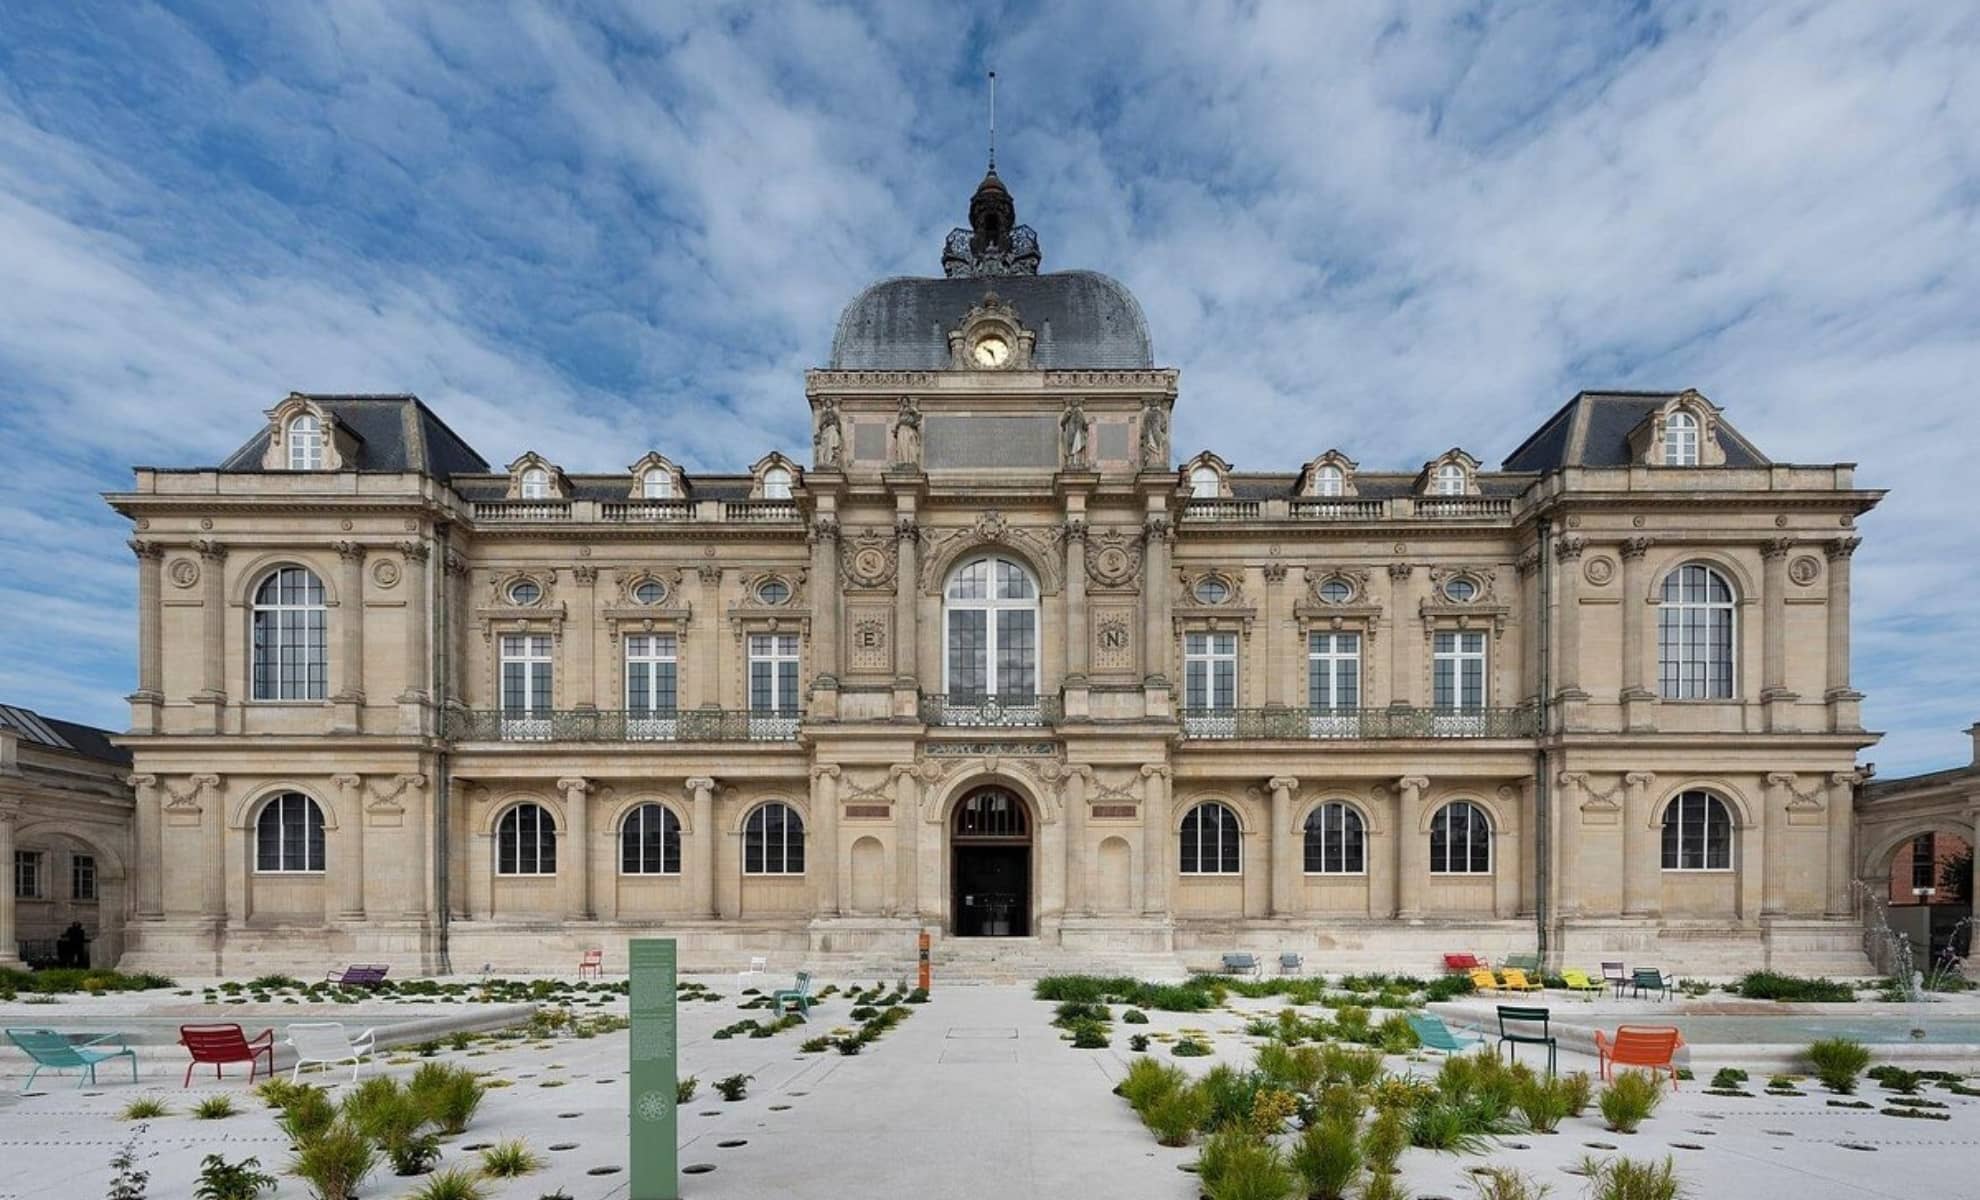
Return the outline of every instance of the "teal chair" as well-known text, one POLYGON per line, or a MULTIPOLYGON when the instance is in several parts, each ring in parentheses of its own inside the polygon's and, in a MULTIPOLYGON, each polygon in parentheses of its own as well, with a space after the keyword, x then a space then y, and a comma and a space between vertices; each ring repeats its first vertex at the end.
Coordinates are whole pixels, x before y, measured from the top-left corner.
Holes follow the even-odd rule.
POLYGON ((10 1040, 36 1064, 21 1089, 29 1090, 41 1069, 79 1069, 78 1088, 96 1083, 95 1067, 99 1063, 118 1058, 129 1058, 133 1082, 137 1081, 137 1061, 134 1051, 126 1045, 122 1034, 110 1033, 79 1043, 54 1030, 41 1028, 9 1028, 4 1031, 10 1040), (119 1048, 113 1050, 97 1048, 113 1043, 119 1048))
POLYGON ((777 990, 772 993, 771 1002, 772 1013, 781 1015, 789 1008, 795 1007, 801 1018, 808 1020, 811 998, 811 988, 812 978, 809 972, 800 971, 797 974, 794 988, 777 990))
POLYGON ((1509 1062, 1516 1061, 1517 1045, 1524 1044, 1545 1046, 1547 1052, 1547 1071, 1549 1078, 1555 1076, 1557 1061, 1557 1038, 1551 1034, 1549 1008, 1500 1005, 1497 1009, 1500 1028, 1499 1046, 1506 1048, 1509 1062), (1531 1027, 1536 1025, 1539 1029, 1536 1034, 1531 1027))
POLYGON ((1440 1018, 1428 1013, 1412 1013, 1405 1014, 1409 1024, 1425 1048, 1442 1051, 1448 1054, 1459 1054, 1474 1047, 1483 1045, 1485 1040, 1482 1036, 1476 1037, 1466 1037, 1453 1032, 1440 1018))

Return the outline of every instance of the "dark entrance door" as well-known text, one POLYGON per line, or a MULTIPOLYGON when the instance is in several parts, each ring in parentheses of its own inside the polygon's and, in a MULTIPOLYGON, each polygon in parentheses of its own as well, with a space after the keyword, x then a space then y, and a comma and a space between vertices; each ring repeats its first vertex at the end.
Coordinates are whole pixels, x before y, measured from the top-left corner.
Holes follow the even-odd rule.
POLYGON ((1030 840, 1028 816, 1023 801, 1008 789, 988 787, 968 795, 958 807, 952 831, 952 908, 955 935, 966 937, 1021 937, 1029 934, 1030 884, 1030 840))

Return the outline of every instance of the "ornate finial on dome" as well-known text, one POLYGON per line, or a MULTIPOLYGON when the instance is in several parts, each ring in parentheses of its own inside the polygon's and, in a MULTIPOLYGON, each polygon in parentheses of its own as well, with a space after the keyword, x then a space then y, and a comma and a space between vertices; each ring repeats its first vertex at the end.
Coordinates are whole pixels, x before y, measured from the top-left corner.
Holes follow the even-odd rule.
POLYGON ((946 238, 942 261, 946 277, 990 277, 1037 274, 1041 256, 1035 232, 1028 226, 1016 224, 1014 200, 996 172, 995 157, 995 71, 989 73, 991 97, 988 171, 973 195, 969 207, 969 229, 955 228, 946 238))

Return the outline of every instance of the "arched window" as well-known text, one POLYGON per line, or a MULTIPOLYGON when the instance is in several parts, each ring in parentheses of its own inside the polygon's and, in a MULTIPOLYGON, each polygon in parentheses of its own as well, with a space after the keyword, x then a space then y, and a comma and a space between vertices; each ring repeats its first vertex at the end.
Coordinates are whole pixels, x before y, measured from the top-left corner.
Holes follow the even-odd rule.
POLYGON ((261 873, 319 873, 324 870, 325 854, 324 817, 315 800, 299 792, 286 792, 271 798, 262 808, 256 820, 256 872, 261 873))
POLYGON ((1666 420, 1664 432, 1663 461, 1666 466, 1697 466, 1699 459, 1699 424, 1697 418, 1689 412, 1679 411, 1672 413, 1666 420))
POLYGON ((674 495, 673 477, 670 472, 661 468, 649 468, 642 477, 642 496, 646 499, 671 499, 674 495))
POLYGON ((764 499, 775 500, 790 500, 792 496, 792 476, 788 469, 781 467, 771 467, 764 472, 762 478, 762 495, 764 499))
POLYGON ((1331 464, 1325 464, 1318 468, 1315 478, 1315 494, 1326 497, 1338 497, 1344 495, 1344 473, 1341 467, 1331 464))
POLYGON ((252 695, 255 700, 323 700, 327 694, 326 603, 322 582, 306 568, 291 565, 277 568, 266 576, 255 591, 252 608, 252 695))
POLYGON ((497 827, 496 850, 496 874, 504 876, 540 876, 557 874, 557 834, 551 815, 539 804, 523 803, 512 808, 503 815, 497 827))
POLYGON ((543 500, 551 498, 549 472, 541 467, 530 467, 522 473, 520 484, 520 497, 526 500, 543 500))
POLYGON ((1484 874, 1491 872, 1491 833, 1489 821, 1483 809, 1471 802, 1457 801, 1444 806, 1433 817, 1430 835, 1430 871, 1434 874, 1484 874))
POLYGON ((1205 802, 1195 806, 1186 814, 1181 826, 1180 871, 1185 874, 1238 874, 1241 870, 1241 830, 1234 811, 1220 802, 1205 802))
POLYGON ((634 808, 624 819, 620 831, 621 872, 628 875, 674 875, 681 873, 681 830, 679 820, 671 810, 658 803, 647 803, 634 808))
POLYGON ((311 414, 301 414, 291 419, 287 427, 288 464, 290 470, 321 470, 324 464, 323 442, 321 426, 317 417, 311 414))
POLYGON ((1659 675, 1661 696, 1666 699, 1731 699, 1734 695, 1735 659, 1735 599, 1732 587, 1721 573, 1703 564, 1686 564, 1670 572, 1663 582, 1659 612, 1659 675))
POLYGON ((771 802, 760 806, 749 815, 744 827, 744 873, 748 875, 802 875, 805 869, 804 823, 796 810, 781 802, 771 802))
POLYGON ((1038 588, 1030 572, 1016 560, 987 556, 966 560, 951 573, 945 592, 945 690, 953 697, 1001 696, 1022 702, 1036 695, 1039 633, 1038 588))
POLYGON ((1341 801, 1329 801, 1311 810, 1304 823, 1304 872, 1311 874, 1360 874, 1365 872, 1365 833, 1363 820, 1356 810, 1341 801))
POLYGON ((1448 462, 1438 468, 1434 480, 1434 494, 1445 496, 1460 496, 1465 494, 1467 481, 1465 468, 1460 463, 1448 462))
POLYGON ((1732 868, 1732 821, 1725 802, 1707 792, 1692 790, 1681 793, 1670 802, 1665 811, 1662 829, 1662 869, 1668 871, 1724 871, 1732 868))
POLYGON ((1217 498, 1221 491, 1221 479, 1216 469, 1208 466, 1199 466, 1190 471, 1190 493, 1193 498, 1217 498))

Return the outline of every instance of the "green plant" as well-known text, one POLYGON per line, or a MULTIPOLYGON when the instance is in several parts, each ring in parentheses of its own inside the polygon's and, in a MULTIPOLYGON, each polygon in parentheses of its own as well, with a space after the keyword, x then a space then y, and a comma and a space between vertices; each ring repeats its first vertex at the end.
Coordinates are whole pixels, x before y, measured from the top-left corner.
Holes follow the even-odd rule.
POLYGON ((1139 1009, 1133 1008, 1128 1008, 1121 1015, 1121 1022, 1128 1024, 1149 1024, 1149 1019, 1145 1013, 1139 1009))
POLYGON ((378 1155, 370 1141, 348 1122, 339 1120, 301 1144, 291 1167, 291 1172, 304 1180, 317 1200, 346 1200, 375 1169, 378 1155))
POLYGON ((1918 1072, 1910 1071, 1889 1065, 1878 1067, 1867 1072, 1868 1076, 1874 1079, 1888 1090, 1904 1095, 1916 1095, 1925 1077, 1918 1072))
POLYGON ((1177 1086, 1154 1097, 1142 1112, 1144 1122, 1156 1136, 1159 1143, 1166 1146, 1186 1145, 1192 1132, 1203 1125, 1211 1110, 1209 1098, 1200 1086, 1177 1086))
POLYGON ((1327 1069, 1331 1078, 1337 1069, 1340 1077, 1357 1087, 1369 1087, 1380 1076, 1382 1068, 1382 1054, 1373 1050, 1353 1050, 1335 1046, 1328 1046, 1327 1069))
POLYGON ((427 1178, 418 1189, 411 1193, 407 1200, 484 1200, 489 1194, 480 1172, 456 1167, 435 1173, 427 1178))
POLYGON ((1278 1148, 1271 1143, 1246 1140, 1236 1144, 1231 1148, 1214 1184, 1205 1188, 1211 1200, 1290 1200, 1295 1194, 1299 1181, 1278 1148))
POLYGON ((1870 1064, 1871 1052, 1862 1044, 1846 1037, 1818 1040, 1809 1047, 1808 1055, 1817 1076, 1826 1087, 1839 1094, 1849 1094, 1854 1092, 1858 1075, 1870 1064))
POLYGON ((1129 1036, 1129 1048, 1135 1052, 1147 1052, 1151 1041, 1147 1035, 1136 1033, 1129 1036))
POLYGON ((1171 1055, 1178 1057, 1199 1057, 1211 1055, 1212 1050, 1208 1044, 1192 1036, 1186 1036, 1177 1039, 1171 1046, 1171 1055))
POLYGON ((1380 1108, 1365 1131, 1362 1142, 1363 1154, 1370 1170, 1379 1175, 1390 1175, 1395 1172, 1398 1159, 1410 1142, 1409 1109, 1398 1107, 1380 1108))
POLYGON ((1617 1073, 1600 1095, 1599 1108, 1610 1129, 1621 1133, 1633 1133, 1655 1110, 1662 1101, 1662 1086, 1654 1075, 1643 1071, 1629 1070, 1617 1073))
POLYGON ((1686 1194, 1673 1162, 1668 1156, 1660 1163, 1635 1161, 1621 1157, 1606 1160, 1595 1166, 1590 1175, 1592 1200, 1678 1200, 1686 1194))
POLYGON ((1552 1188, 1510 1167, 1492 1167, 1471 1175, 1470 1184, 1478 1200, 1541 1200, 1551 1193, 1552 1188))
POLYGON ((413 1132, 396 1136, 382 1143, 383 1148, 395 1174, 402 1176, 422 1175, 432 1170, 442 1156, 438 1134, 430 1132, 413 1132))
POLYGON ((1410 1200, 1411 1193, 1401 1181, 1401 1176, 1393 1174, 1372 1174, 1358 1195, 1357 1200, 1410 1200))
POLYGON ((135 1142, 145 1129, 141 1125, 124 1143, 110 1162, 113 1172, 107 1200, 145 1200, 149 1173, 136 1168, 135 1142))
POLYGON ((322 1089, 313 1085, 300 1085, 287 1094, 275 1122, 292 1141, 299 1145, 318 1135, 332 1124, 336 1117, 336 1108, 322 1089))
POLYGON ((1344 1120, 1330 1117, 1306 1128, 1294 1144, 1289 1162, 1305 1184, 1308 1200, 1341 1200, 1361 1174, 1364 1158, 1358 1121, 1352 1118, 1344 1120))
POLYGON ((1756 971, 1743 976, 1734 986, 1737 994, 1745 998, 1795 1002, 1811 1002, 1830 1003, 1855 1001, 1855 991, 1850 985, 1821 978, 1804 978, 1767 971, 1756 971))
POLYGON ((850 1035, 837 1038, 833 1044, 843 1056, 857 1056, 867 1043, 866 1039, 859 1035, 850 1035))
POLYGON ((1254 1133, 1261 1137, 1270 1137, 1279 1133, 1300 1108, 1295 1093, 1276 1088, 1264 1087, 1255 1094, 1249 1120, 1254 1133))
POLYGON ((217 1120, 234 1116, 239 1112, 230 1096, 222 1094, 205 1098, 196 1103, 192 1111, 194 1117, 204 1120, 217 1120))
POLYGON ((698 1076, 690 1075, 677 1080, 677 1088, 676 1095, 677 1105, 683 1105, 689 1103, 695 1094, 698 1086, 698 1076))
POLYGON ((1571 1113, 1574 1101, 1573 1086, 1566 1077, 1544 1078, 1529 1072, 1518 1080, 1514 1094, 1514 1104, 1531 1131, 1538 1134, 1549 1134, 1555 1132, 1560 1122, 1571 1113))
POLYGON ((1104 1026, 1096 1022, 1087 1022, 1075 1027, 1071 1046, 1076 1049, 1106 1049, 1110 1043, 1104 1026))
POLYGON ((467 1068, 438 1063, 425 1063, 414 1073, 408 1087, 414 1101, 440 1129, 441 1134, 452 1136, 465 1131, 486 1094, 487 1087, 467 1068))
POLYGON ((1208 1071, 1196 1084, 1210 1106, 1204 1129, 1248 1120, 1253 1110, 1257 1094, 1265 1085, 1265 1077, 1256 1070, 1240 1070, 1228 1064, 1219 1064, 1208 1071))
POLYGON ((1569 1106, 1568 1115, 1579 1119, 1586 1110, 1593 1097, 1593 1078, 1586 1072, 1575 1072, 1562 1077, 1569 1106))
POLYGON ((1187 1075, 1180 1069, 1151 1058, 1133 1061, 1116 1090, 1138 1114, 1143 1112, 1154 1100, 1172 1091, 1190 1086, 1187 1075))
POLYGON ((1404 1015, 1398 1012, 1389 1014, 1375 1029, 1375 1039, 1386 1054, 1405 1054, 1420 1047, 1420 1039, 1404 1015))
POLYGON ((276 1178, 262 1172, 257 1158, 249 1157, 236 1164, 230 1164, 221 1156, 216 1154, 203 1157, 198 1181, 194 1193, 196 1200, 253 1200, 262 1190, 276 1186, 276 1178))
POLYGON ((1718 1089, 1729 1089, 1736 1090, 1748 1080, 1748 1073, 1741 1069, 1728 1067, 1717 1070, 1711 1081, 1711 1087, 1718 1089))
POLYGON ((303 1085, 293 1083, 288 1079, 277 1077, 266 1081, 255 1089, 256 1094, 268 1108, 277 1109, 285 1107, 289 1100, 303 1085))
POLYGON ((541 1168, 543 1164, 542 1159, 531 1151, 522 1139, 506 1139, 481 1151, 482 1169, 489 1176, 500 1178, 512 1178, 531 1173, 541 1168))
POLYGON ((1411 1111, 1409 1122, 1409 1139, 1412 1144, 1426 1149, 1456 1153, 1478 1153, 1484 1150, 1488 1136, 1511 1131, 1511 1124, 1502 1113, 1495 1113, 1481 1097, 1471 1096, 1461 1100, 1440 1099, 1411 1111))
POLYGON ((1087 1021, 1105 1022, 1111 1020, 1111 1012, 1106 1005, 1094 1001, 1070 1000, 1059 1003, 1056 1009, 1053 1024, 1064 1027, 1087 1021))
POLYGON ((725 1101, 732 1102, 740 1101, 746 1097, 748 1083, 753 1079, 753 1075, 738 1073, 717 1081, 712 1085, 725 1101))
POLYGON ((172 1110, 164 1100, 156 1097, 143 1097, 130 1101, 120 1113, 121 1119, 128 1121, 149 1120, 170 1115, 172 1110))

